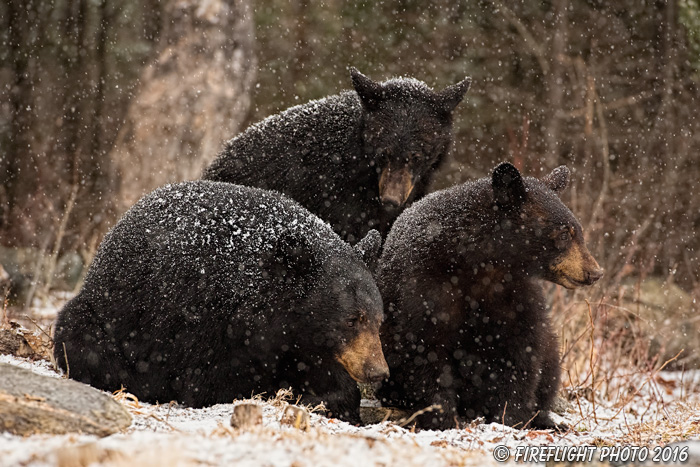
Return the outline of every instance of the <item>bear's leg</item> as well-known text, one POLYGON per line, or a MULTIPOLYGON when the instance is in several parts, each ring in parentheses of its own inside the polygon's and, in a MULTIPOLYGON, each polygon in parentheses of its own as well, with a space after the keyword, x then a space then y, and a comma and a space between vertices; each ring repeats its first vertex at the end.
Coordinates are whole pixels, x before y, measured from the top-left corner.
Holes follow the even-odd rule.
POLYGON ((416 404, 414 414, 432 406, 438 406, 441 408, 434 408, 423 413, 415 417, 418 427, 428 430, 442 430, 458 428, 464 424, 464 419, 458 413, 458 409, 456 393, 452 390, 444 389, 433 394, 432 398, 416 404))
POLYGON ((66 305, 59 315, 56 323, 54 356, 58 366, 68 373, 70 378, 83 382, 104 390, 113 390, 119 388, 119 377, 125 374, 120 350, 115 344, 111 343, 98 316, 94 311, 84 294, 79 294, 66 305))
POLYGON ((465 394, 462 400, 463 410, 468 417, 472 418, 483 416, 487 422, 495 422, 522 429, 535 415, 535 395, 539 376, 534 363, 530 358, 519 358, 519 345, 514 345, 510 348, 501 347, 498 355, 486 355, 482 357, 480 364, 473 369, 474 374, 466 380, 465 394))
POLYGON ((415 380, 405 382, 406 386, 404 388, 408 395, 411 410, 414 414, 426 410, 425 412, 416 416, 417 426, 423 429, 441 430, 457 428, 464 420, 459 416, 458 403, 458 396, 453 384, 455 380, 454 369, 449 365, 448 360, 439 360, 437 364, 423 365, 414 372, 415 380), (433 405, 433 409, 425 410, 433 405))
POLYGON ((314 388, 317 395, 312 395, 304 393, 300 403, 314 406, 323 403, 327 410, 326 415, 329 417, 335 417, 352 424, 361 424, 360 409, 361 395, 357 384, 347 373, 337 374, 335 381, 323 390, 314 388))
POLYGON ((558 342, 557 337, 550 333, 544 340, 543 353, 543 358, 541 366, 541 377, 536 392, 536 408, 539 412, 531 424, 533 427, 543 429, 554 429, 566 431, 569 428, 564 425, 556 424, 551 418, 549 413, 559 388, 561 371, 559 359, 558 342))

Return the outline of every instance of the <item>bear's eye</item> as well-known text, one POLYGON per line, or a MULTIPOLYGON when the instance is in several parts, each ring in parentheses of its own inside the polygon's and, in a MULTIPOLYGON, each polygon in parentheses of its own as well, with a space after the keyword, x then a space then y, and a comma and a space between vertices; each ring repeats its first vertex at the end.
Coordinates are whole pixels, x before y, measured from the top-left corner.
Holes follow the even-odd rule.
POLYGON ((571 234, 568 232, 570 231, 565 231, 559 234, 559 240, 563 241, 567 241, 571 239, 571 234))
POLYGON ((357 322, 357 318, 351 318, 353 319, 348 319, 347 322, 346 321, 348 327, 354 327, 357 322))

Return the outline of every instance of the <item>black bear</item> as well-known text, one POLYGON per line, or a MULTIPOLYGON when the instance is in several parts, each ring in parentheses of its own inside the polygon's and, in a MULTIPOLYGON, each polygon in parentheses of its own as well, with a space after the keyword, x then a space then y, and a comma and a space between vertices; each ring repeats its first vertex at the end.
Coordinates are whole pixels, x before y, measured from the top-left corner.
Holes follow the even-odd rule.
POLYGON ((465 420, 479 417, 512 425, 554 428, 549 411, 558 388, 560 375, 558 341, 553 332, 539 281, 548 280, 570 289, 592 284, 602 276, 602 270, 586 248, 580 223, 557 196, 569 183, 569 170, 561 166, 542 179, 524 178, 512 164, 502 163, 493 170, 492 176, 431 194, 405 211, 396 221, 386 240, 377 273, 377 281, 384 300, 386 320, 380 332, 391 377, 378 391, 383 403, 417 410, 434 404, 442 406, 442 413, 436 410, 423 414, 417 422, 424 428, 448 429, 465 420))
POLYGON ((469 89, 470 79, 466 79, 439 92, 435 92, 422 82, 411 78, 399 78, 381 82, 373 81, 353 68, 351 74, 354 90, 297 106, 263 120, 228 142, 217 158, 204 172, 203 178, 275 190, 288 195, 327 222, 347 241, 354 244, 371 229, 378 229, 384 236, 407 202, 421 198, 425 193, 431 176, 446 155, 451 143, 452 112, 469 89))
POLYGON ((135 204, 105 237, 90 268, 81 291, 58 314, 55 335, 55 359, 70 377, 109 391, 123 387, 144 401, 179 401, 194 407, 225 403, 257 393, 273 394, 277 389, 291 387, 307 404, 324 402, 331 415, 358 423, 360 396, 356 382, 379 381, 389 373, 378 336, 384 308, 375 281, 362 259, 379 253, 381 236, 374 230, 354 248, 343 242, 329 226, 298 204, 277 193, 220 182, 200 181, 164 186, 135 204))

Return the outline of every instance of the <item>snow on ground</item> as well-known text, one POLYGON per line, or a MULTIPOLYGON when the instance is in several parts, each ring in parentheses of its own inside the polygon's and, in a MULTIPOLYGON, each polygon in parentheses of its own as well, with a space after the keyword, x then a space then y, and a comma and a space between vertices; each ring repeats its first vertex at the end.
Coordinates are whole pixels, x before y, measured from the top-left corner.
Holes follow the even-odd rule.
MULTIPOLYGON (((0 433, 0 466, 145 465, 217 465, 266 466, 445 465, 487 466, 497 464, 493 458, 493 449, 499 445, 507 445, 513 452, 516 447, 526 445, 566 446, 632 444, 656 445, 684 439, 698 439, 700 434, 700 408, 697 387, 700 382, 700 372, 684 373, 662 372, 648 380, 647 390, 635 395, 632 401, 618 407, 599 401, 594 404, 583 397, 575 399, 563 416, 554 415, 555 421, 565 423, 574 428, 567 433, 516 429, 497 424, 475 424, 461 429, 413 432, 390 422, 359 427, 311 413, 309 430, 305 432, 279 422, 288 402, 283 399, 236 401, 260 404, 263 408, 263 427, 246 431, 231 429, 230 420, 234 404, 221 404, 208 408, 194 409, 172 405, 152 405, 139 402, 122 394, 115 397, 127 407, 135 419, 127 432, 100 439, 93 436, 77 435, 19 437, 0 433)), ((46 362, 33 362, 5 355, 0 357, 0 361, 28 368, 40 374, 58 376, 46 362)))
MULTIPOLYGON (((505 445, 513 452, 518 446, 570 446, 633 445, 656 446, 689 439, 700 440, 700 370, 689 372, 644 372, 621 368, 615 378, 624 390, 608 388, 597 390, 595 398, 587 387, 568 391, 571 399, 562 415, 552 414, 554 421, 573 427, 568 433, 516 429, 496 423, 471 425, 461 429, 416 432, 389 422, 359 427, 311 413, 309 430, 305 432, 279 422, 288 401, 282 399, 235 401, 260 404, 263 408, 263 427, 247 431, 231 429, 230 420, 234 404, 222 404, 202 409, 141 403, 122 394, 115 396, 133 415, 133 423, 126 432, 100 439, 94 436, 75 435, 19 437, 0 432, 0 466, 97 466, 172 465, 303 466, 410 465, 431 466, 496 466, 493 453, 496 446, 505 445)), ((48 362, 28 360, 0 354, 0 363, 8 363, 26 368, 44 376, 61 377, 48 362)), ((71 297, 66 295, 32 313, 44 328, 48 328, 61 304, 71 297)))

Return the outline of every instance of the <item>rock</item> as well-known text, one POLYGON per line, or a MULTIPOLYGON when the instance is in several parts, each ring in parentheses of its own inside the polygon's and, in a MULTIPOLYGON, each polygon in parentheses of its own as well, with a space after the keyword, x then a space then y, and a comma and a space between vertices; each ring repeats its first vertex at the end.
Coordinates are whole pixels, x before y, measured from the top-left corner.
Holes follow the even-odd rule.
POLYGON ((23 436, 39 433, 54 434, 62 434, 78 432, 100 436, 106 436, 128 428, 131 423, 131 416, 124 407, 102 392, 82 383, 39 375, 25 369, 6 364, 0 363, 0 426, 0 430, 23 436))
POLYGON ((31 346, 25 337, 14 329, 0 329, 0 354, 7 354, 19 357, 29 358, 35 353, 31 346))
POLYGON ((571 409, 575 406, 568 400, 558 394, 555 397, 552 406, 551 411, 559 415, 565 415, 569 409, 571 409))
POLYGON ((10 321, 8 326, 4 327, 0 327, 0 354, 6 354, 36 360, 41 359, 51 361, 50 357, 52 346, 48 339, 39 337, 16 322, 10 321))
POLYGON ((235 406, 231 419, 231 427, 239 429, 248 429, 262 425, 262 407, 256 404, 246 403, 242 403, 235 406))
POLYGON ((284 411, 279 423, 293 426, 295 428, 305 431, 309 429, 309 414, 306 409, 292 405, 288 405, 284 411))

